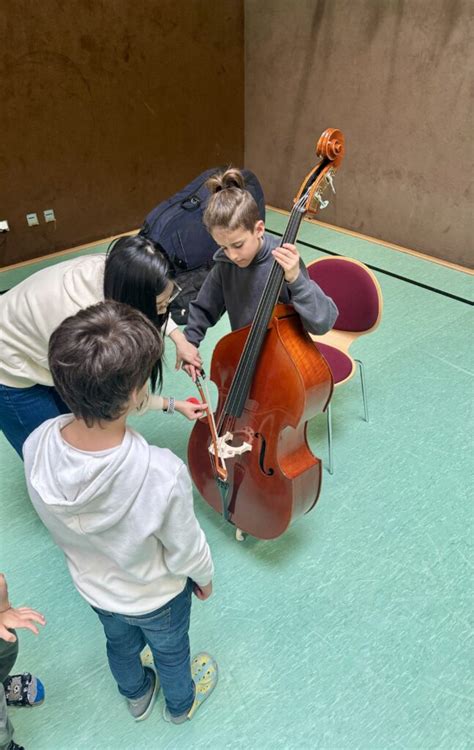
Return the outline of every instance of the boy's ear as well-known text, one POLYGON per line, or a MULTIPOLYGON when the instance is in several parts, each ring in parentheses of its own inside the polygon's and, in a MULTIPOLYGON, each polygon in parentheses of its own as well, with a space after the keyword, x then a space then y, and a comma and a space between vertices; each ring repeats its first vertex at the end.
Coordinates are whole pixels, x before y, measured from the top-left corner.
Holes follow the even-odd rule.
POLYGON ((149 397, 149 392, 148 381, 142 387, 133 391, 130 396, 129 402, 129 406, 132 411, 135 409, 140 410, 145 404, 149 397))
POLYGON ((265 230, 265 226, 264 221, 260 219, 256 222, 255 226, 254 231, 259 237, 263 237, 264 232, 265 230))
POLYGON ((143 389, 134 389, 131 394, 130 396, 129 403, 133 408, 138 408, 139 404, 139 401, 143 399, 143 395, 142 393, 143 389))

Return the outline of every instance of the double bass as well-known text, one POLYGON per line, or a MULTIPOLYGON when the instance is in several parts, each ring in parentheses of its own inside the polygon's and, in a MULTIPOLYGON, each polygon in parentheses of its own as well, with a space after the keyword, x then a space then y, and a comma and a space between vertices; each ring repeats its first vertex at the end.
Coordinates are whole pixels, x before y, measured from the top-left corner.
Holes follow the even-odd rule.
MULTIPOLYGON (((330 368, 303 327, 298 315, 290 305, 277 304, 284 279, 284 269, 274 260, 252 324, 229 333, 218 342, 212 356, 210 376, 218 389, 218 402, 215 415, 210 411, 194 423, 188 447, 188 464, 193 481, 206 502, 239 530, 260 539, 273 539, 283 534, 293 520, 314 508, 320 494, 322 471, 321 460, 313 454, 307 442, 306 431, 308 420, 326 409, 332 394, 333 382, 330 368)), ((334 191, 333 178, 344 154, 344 139, 340 130, 328 129, 321 136, 315 149, 320 160, 304 180, 296 197, 281 244, 294 243, 303 217, 328 205, 322 194, 329 186, 334 191)), ((202 401, 206 400, 202 382, 197 382, 202 401)))

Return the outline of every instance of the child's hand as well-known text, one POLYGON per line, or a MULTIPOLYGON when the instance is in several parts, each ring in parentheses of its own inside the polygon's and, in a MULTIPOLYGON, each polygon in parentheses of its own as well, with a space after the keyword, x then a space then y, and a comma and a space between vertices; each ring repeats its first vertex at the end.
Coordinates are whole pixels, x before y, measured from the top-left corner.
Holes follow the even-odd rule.
POLYGON ((205 600, 211 596, 212 592, 212 581, 205 586, 200 586, 194 582, 193 585, 193 592, 197 598, 201 600, 205 600))
POLYGON ((39 631, 34 622, 45 625, 45 619, 43 615, 35 610, 26 607, 15 608, 12 607, 0 613, 0 639, 10 642, 15 642, 18 638, 9 630, 14 628, 17 629, 22 628, 30 630, 37 635, 39 631))
POLYGON ((207 404, 196 401, 197 402, 191 402, 189 400, 185 401, 175 401, 175 410, 179 412, 189 420, 195 420, 203 416, 207 408, 207 404))
POLYGON ((295 246, 286 242, 282 247, 278 247, 273 250, 272 253, 275 259, 282 267, 285 273, 285 279, 287 283, 293 283, 298 278, 300 271, 300 256, 295 246))

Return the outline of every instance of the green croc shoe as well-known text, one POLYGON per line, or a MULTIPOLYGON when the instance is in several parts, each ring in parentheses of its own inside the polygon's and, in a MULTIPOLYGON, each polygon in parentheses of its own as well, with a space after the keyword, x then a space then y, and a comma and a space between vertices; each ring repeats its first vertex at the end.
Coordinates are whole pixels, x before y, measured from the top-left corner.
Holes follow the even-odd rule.
POLYGON ((207 653, 201 652, 192 659, 191 666, 192 677, 195 684, 195 696, 193 704, 188 712, 179 716, 172 716, 165 705, 163 713, 164 720, 176 724, 181 724, 188 720, 192 719, 199 706, 208 698, 216 686, 218 679, 218 667, 214 658, 207 653))
POLYGON ((142 651, 140 655, 141 663, 142 661, 143 666, 149 666, 153 668, 154 668, 154 662, 152 654, 149 646, 147 644, 142 651))

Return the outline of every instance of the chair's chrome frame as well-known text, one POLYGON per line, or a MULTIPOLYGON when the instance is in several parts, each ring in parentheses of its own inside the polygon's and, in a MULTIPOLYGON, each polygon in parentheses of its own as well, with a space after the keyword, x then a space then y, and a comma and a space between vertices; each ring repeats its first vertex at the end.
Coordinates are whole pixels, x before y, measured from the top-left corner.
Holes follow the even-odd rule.
MULTIPOLYGON (((328 448, 328 470, 331 475, 334 473, 334 466, 332 441, 332 420, 331 401, 330 401, 326 410, 327 422, 328 448)), ((354 358, 359 367, 363 403, 364 409, 364 419, 368 424, 369 420, 369 416, 367 392, 366 384, 365 371, 364 365, 360 359, 354 358)))

